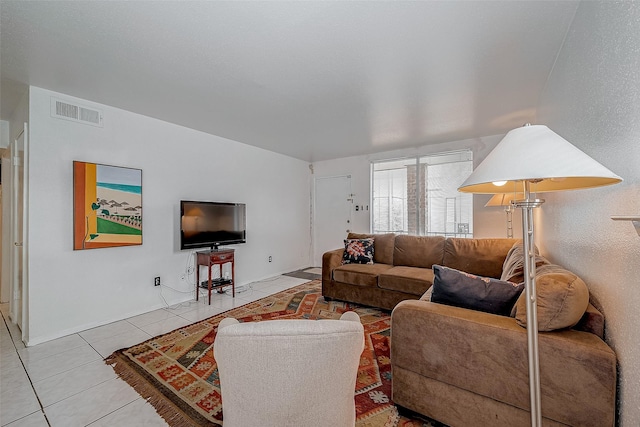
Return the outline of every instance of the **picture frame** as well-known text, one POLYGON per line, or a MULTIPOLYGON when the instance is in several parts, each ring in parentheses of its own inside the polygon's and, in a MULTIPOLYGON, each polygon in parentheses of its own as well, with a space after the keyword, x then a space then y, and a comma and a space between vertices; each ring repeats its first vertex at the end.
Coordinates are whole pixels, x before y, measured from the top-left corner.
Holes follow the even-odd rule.
POLYGON ((142 170, 131 168, 79 161, 73 161, 73 221, 74 225, 73 250, 80 250, 112 247, 142 245, 142 170))

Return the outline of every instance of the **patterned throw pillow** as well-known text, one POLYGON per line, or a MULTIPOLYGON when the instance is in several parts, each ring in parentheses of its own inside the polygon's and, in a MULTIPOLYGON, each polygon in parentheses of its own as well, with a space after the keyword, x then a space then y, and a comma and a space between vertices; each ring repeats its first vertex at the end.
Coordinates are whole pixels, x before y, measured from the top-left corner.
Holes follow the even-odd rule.
POLYGON ((343 257, 342 264, 373 264, 374 246, 374 238, 368 238, 364 239, 344 239, 345 249, 343 257))
POLYGON ((433 302, 507 316, 511 314, 511 310, 524 288, 524 283, 518 284, 491 278, 478 276, 434 264, 433 268, 434 276, 433 289, 431 300, 433 302))

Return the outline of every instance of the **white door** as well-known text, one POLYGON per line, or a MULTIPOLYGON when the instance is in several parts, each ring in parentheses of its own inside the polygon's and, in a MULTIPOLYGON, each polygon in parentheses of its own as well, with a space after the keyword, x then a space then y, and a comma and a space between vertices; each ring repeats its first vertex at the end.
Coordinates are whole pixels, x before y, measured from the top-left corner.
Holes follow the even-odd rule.
POLYGON ((1 179, 3 190, 2 198, 1 215, 2 219, 1 248, 2 255, 1 260, 0 283, 0 303, 10 303, 12 298, 10 269, 11 255, 13 244, 11 233, 11 210, 12 206, 11 199, 11 168, 10 143, 1 160, 1 179))
POLYGON ((27 125, 25 124, 24 130, 17 139, 12 142, 10 147, 11 165, 11 181, 10 185, 11 199, 10 232, 11 239, 10 264, 10 286, 11 290, 10 309, 10 318, 21 329, 23 341, 26 337, 26 332, 25 328, 27 316, 26 261, 26 210, 25 206, 26 196, 26 188, 25 179, 26 175, 25 158, 27 143, 27 125))
POLYGON ((347 175, 315 179, 314 224, 314 260, 315 266, 322 266, 322 254, 327 251, 339 248, 344 245, 343 241, 351 229, 351 214, 353 206, 353 197, 351 193, 351 175, 347 175))

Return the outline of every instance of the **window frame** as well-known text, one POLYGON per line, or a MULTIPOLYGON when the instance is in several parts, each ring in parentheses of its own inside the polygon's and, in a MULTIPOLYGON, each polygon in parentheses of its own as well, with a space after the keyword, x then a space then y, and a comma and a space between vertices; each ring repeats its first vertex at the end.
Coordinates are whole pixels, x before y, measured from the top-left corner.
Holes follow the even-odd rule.
MULTIPOLYGON (((446 224, 447 208, 443 212, 445 223, 443 230, 435 231, 428 231, 430 221, 428 217, 429 213, 428 204, 429 196, 425 190, 428 179, 421 168, 428 169, 429 167, 454 163, 458 164, 469 162, 471 167, 470 175, 473 169, 473 152, 470 148, 411 156, 373 160, 370 163, 370 207, 370 233, 376 233, 391 232, 399 234, 407 234, 423 236, 439 235, 449 237, 473 238, 473 195, 468 195, 471 199, 468 203, 467 211, 458 217, 458 209, 453 210, 454 223, 452 232, 448 232, 446 224), (416 172, 415 193, 415 218, 410 220, 411 212, 408 180, 405 175, 404 211, 403 230, 386 230, 380 231, 376 225, 376 201, 381 199, 375 195, 376 183, 375 174, 385 169, 376 170, 376 165, 389 164, 389 170, 414 167, 416 172), (469 217, 468 222, 464 223, 459 222, 467 213, 469 217), (398 167, 393 168, 393 162, 399 163, 398 167), (410 225, 410 221, 414 221, 416 226, 410 225), (434 159, 442 159, 442 161, 433 162, 434 159), (420 199, 424 192, 424 200, 420 199)), ((459 192, 455 197, 444 197, 445 205, 447 199, 454 198, 456 207, 460 203, 461 210, 465 203, 458 198, 462 197, 459 192)), ((388 201, 393 199, 394 194, 390 191, 385 197, 388 201)), ((390 213, 386 229, 393 224, 390 213)), ((386 209, 392 210, 390 203, 386 209)))

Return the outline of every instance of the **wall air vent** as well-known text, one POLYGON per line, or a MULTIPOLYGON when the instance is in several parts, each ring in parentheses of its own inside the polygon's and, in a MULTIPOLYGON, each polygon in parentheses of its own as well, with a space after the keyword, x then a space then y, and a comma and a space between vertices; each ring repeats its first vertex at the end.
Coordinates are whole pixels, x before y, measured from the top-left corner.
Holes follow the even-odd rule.
POLYGON ((77 122, 99 127, 103 127, 103 115, 102 111, 94 108, 90 108, 76 104, 75 104, 52 97, 51 100, 51 116, 55 118, 63 119, 77 122))

